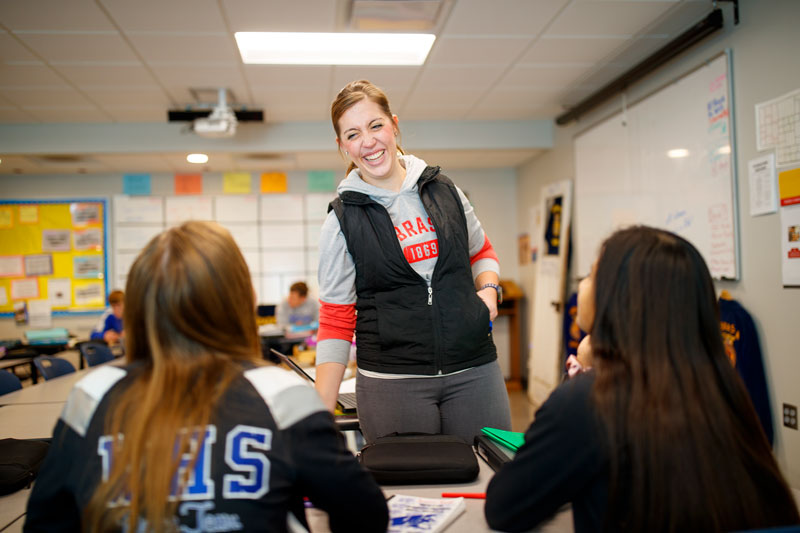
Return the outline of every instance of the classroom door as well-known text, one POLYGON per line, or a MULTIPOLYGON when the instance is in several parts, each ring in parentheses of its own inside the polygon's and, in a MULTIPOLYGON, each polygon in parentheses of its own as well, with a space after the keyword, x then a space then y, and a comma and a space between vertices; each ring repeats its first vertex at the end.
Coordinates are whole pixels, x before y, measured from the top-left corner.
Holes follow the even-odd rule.
POLYGON ((539 256, 535 283, 531 348, 528 366, 529 378, 528 395, 535 405, 541 405, 560 381, 562 373, 562 327, 564 304, 571 215, 572 185, 570 179, 545 186, 542 192, 541 211, 543 218, 539 240, 539 256))

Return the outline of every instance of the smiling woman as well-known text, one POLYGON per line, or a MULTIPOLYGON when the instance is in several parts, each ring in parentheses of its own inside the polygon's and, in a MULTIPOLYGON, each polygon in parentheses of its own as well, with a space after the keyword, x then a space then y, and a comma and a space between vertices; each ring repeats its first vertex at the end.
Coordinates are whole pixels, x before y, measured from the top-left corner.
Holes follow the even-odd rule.
POLYGON ((509 405, 491 333, 491 322, 496 315, 499 296, 497 257, 464 193, 438 169, 411 155, 406 155, 398 143, 399 121, 382 90, 365 80, 350 83, 340 91, 332 105, 331 116, 339 149, 349 164, 346 179, 342 181, 320 235, 320 322, 317 351, 317 387, 327 407, 333 410, 355 331, 358 371, 356 388, 360 426, 368 443, 392 432, 418 432, 457 435, 470 443, 484 425, 510 430, 509 405))

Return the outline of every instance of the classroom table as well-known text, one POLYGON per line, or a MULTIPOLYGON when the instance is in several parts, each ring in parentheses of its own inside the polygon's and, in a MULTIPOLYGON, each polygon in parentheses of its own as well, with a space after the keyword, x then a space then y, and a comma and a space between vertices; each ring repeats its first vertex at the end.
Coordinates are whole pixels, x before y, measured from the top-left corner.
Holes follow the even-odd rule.
MULTIPOLYGON (((442 492, 475 493, 485 493, 487 486, 494 473, 490 466, 478 456, 478 462, 480 467, 479 476, 475 481, 468 483, 440 485, 385 485, 381 488, 387 496, 399 494, 427 498, 441 498, 442 492)), ((485 500, 481 499, 465 499, 466 509, 460 516, 445 529, 446 533, 482 533, 492 531, 486 522, 483 512, 485 500)), ((551 520, 532 531, 546 533, 570 533, 574 531, 571 510, 570 506, 566 506, 551 520)), ((326 512, 310 508, 307 513, 310 528, 312 533, 329 533, 326 512)))

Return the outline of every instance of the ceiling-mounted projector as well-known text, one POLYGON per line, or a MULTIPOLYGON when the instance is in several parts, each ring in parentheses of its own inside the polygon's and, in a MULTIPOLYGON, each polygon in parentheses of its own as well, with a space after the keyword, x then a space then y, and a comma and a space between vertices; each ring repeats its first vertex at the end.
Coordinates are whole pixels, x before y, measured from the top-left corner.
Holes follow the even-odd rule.
POLYGON ((191 122, 189 130, 200 136, 210 138, 223 138, 235 136, 237 126, 239 121, 246 121, 263 122, 263 112, 259 110, 234 110, 227 102, 227 89, 221 88, 216 91, 218 96, 217 103, 212 106, 208 104, 198 104, 197 107, 205 107, 205 109, 193 109, 189 107, 184 110, 168 111, 168 121, 173 122, 180 121, 191 122))
POLYGON ((231 108, 226 105, 215 107, 208 117, 200 118, 195 119, 192 124, 192 130, 199 136, 214 138, 231 137, 235 135, 238 122, 236 116, 231 108))

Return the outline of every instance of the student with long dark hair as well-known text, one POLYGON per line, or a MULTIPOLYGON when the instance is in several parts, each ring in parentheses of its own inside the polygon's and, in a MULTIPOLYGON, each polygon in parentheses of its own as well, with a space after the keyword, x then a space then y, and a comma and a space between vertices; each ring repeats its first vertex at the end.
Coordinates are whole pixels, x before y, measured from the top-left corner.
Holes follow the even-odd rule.
POLYGON ((772 454, 746 390, 726 356, 721 337, 714 285, 701 255, 689 242, 672 233, 647 227, 636 227, 615 232, 604 244, 591 275, 580 283, 578 318, 590 331, 594 370, 577 375, 556 389, 536 414, 515 459, 495 475, 488 488, 485 512, 490 527, 505 531, 526 531, 555 513, 562 505, 571 501, 575 531, 732 531, 800 523, 796 504, 772 454))
POLYGON ((99 367, 77 383, 54 430, 53 443, 29 499, 25 531, 186 531, 299 531, 291 526, 304 523, 304 496, 329 514, 332 531, 385 531, 389 517, 382 491, 345 448, 331 418, 314 389, 290 372, 262 362, 256 324, 254 295, 249 270, 231 235, 218 224, 188 221, 153 238, 132 265, 127 282, 124 316, 127 365, 99 367))

